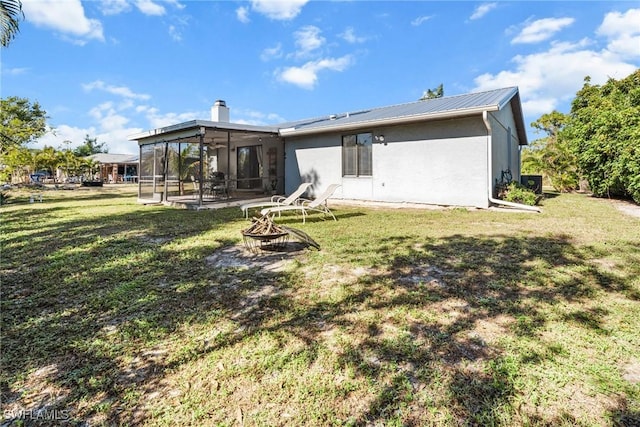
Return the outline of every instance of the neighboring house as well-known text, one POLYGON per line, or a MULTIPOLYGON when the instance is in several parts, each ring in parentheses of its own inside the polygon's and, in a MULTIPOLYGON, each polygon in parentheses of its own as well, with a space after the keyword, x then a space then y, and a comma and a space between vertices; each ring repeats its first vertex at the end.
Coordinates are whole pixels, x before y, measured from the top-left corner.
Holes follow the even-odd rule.
POLYGON ((397 105, 326 116, 271 126, 252 126, 228 123, 228 110, 223 101, 217 101, 212 110, 212 121, 193 121, 155 130, 134 136, 141 148, 141 172, 148 177, 146 186, 140 183, 142 202, 148 197, 167 200, 175 191, 169 191, 180 178, 177 170, 166 174, 163 169, 172 169, 167 156, 178 153, 190 144, 203 145, 202 158, 194 152, 192 164, 207 166, 198 170, 206 178, 208 169, 223 169, 228 177, 235 178, 238 188, 259 188, 277 180, 277 190, 290 193, 302 182, 312 182, 317 193, 332 183, 342 184, 333 198, 368 201, 424 203, 438 205, 488 207, 499 200, 494 199, 495 184, 509 175, 515 182, 520 180, 520 147, 527 144, 519 91, 514 87, 484 92, 432 99, 397 105), (212 155, 221 148, 224 156, 212 155))
POLYGON ((97 177, 94 177, 105 183, 137 182, 138 176, 139 155, 123 154, 99 153, 87 156, 99 164, 100 169, 97 177))

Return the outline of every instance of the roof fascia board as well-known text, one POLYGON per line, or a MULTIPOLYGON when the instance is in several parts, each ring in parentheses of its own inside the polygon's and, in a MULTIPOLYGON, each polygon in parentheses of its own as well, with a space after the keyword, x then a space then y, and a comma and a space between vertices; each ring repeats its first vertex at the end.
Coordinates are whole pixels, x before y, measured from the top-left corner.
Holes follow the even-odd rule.
POLYGON ((512 110, 517 126, 517 132, 519 140, 519 145, 528 145, 528 140, 525 128, 525 125, 523 111, 520 99, 519 93, 516 93, 514 97, 511 98, 510 103, 511 101, 512 110))
POLYGON ((260 126, 199 120, 194 120, 165 127, 154 129, 129 136, 128 140, 135 140, 139 141, 145 139, 150 139, 157 141, 171 139, 181 139, 187 137, 198 136, 201 126, 208 130, 233 131, 278 134, 278 128, 273 126, 260 126), (184 135, 178 137, 175 134, 184 135))
POLYGON ((388 126, 415 122, 436 120, 440 119, 464 117, 481 114, 485 111, 495 111, 499 110, 499 105, 494 105, 468 109, 415 115, 400 117, 362 121, 344 124, 338 124, 330 126, 296 130, 295 128, 286 128, 280 129, 280 135, 284 137, 287 136, 298 136, 321 133, 353 130, 365 127, 378 126, 388 126))
POLYGON ((508 95, 506 95, 502 101, 498 104, 498 109, 501 110, 508 104, 511 102, 514 97, 514 96, 518 94, 518 89, 517 87, 513 87, 508 95))
POLYGON ((144 145, 152 143, 161 142, 169 142, 184 139, 196 137, 200 135, 198 127, 194 129, 188 129, 181 131, 175 131, 164 133, 159 133, 151 136, 134 138, 138 143, 140 145, 144 145))
POLYGON ((506 95, 500 104, 498 109, 501 110, 507 105, 510 104, 512 109, 512 114, 514 115, 514 119, 516 123, 516 130, 518 137, 519 145, 528 145, 528 140, 525 129, 524 119, 518 87, 513 87, 510 93, 506 95))

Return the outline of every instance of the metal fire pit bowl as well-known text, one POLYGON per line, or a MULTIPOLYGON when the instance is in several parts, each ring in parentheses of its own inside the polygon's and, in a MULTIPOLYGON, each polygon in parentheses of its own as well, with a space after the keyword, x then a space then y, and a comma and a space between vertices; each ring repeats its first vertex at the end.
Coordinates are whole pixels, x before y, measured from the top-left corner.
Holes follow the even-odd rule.
POLYGON ((250 252, 257 253, 262 250, 276 251, 281 250, 286 246, 289 236, 288 232, 265 234, 255 234, 242 232, 244 245, 250 252))

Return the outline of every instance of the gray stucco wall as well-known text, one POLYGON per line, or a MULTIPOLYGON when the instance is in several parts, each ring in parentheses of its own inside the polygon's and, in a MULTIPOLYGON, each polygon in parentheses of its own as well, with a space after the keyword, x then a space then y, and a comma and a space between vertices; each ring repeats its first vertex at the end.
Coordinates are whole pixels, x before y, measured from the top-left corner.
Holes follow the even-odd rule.
POLYGON ((493 184, 502 179, 502 171, 511 170, 512 180, 519 182, 520 178, 520 155, 519 142, 516 129, 516 125, 510 105, 506 105, 502 110, 490 113, 489 116, 492 132, 493 184))
POLYGON ((285 154, 286 193, 290 193, 303 181, 312 182, 316 194, 332 183, 342 184, 333 197, 347 199, 395 202, 409 202, 444 205, 488 207, 487 192, 487 131, 480 115, 473 117, 380 128, 361 129, 357 132, 372 132, 374 136, 384 135, 384 143, 374 141, 372 153, 373 173, 371 177, 342 177, 342 153, 341 136, 352 132, 326 134, 285 139, 285 154))

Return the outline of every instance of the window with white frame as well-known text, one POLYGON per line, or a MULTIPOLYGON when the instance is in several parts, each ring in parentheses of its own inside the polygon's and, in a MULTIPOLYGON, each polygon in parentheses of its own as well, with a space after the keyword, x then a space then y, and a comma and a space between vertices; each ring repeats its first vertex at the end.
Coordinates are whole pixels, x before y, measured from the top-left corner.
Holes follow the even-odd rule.
POLYGON ((358 133, 360 134, 344 135, 342 138, 342 150, 343 176, 372 176, 372 133, 358 133))

